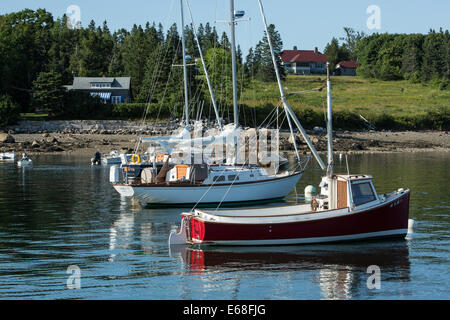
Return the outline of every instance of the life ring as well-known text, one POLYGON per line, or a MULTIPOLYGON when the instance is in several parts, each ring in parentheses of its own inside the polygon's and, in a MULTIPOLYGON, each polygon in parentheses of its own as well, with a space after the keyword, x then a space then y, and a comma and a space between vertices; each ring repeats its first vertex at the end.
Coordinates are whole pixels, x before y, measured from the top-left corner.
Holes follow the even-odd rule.
POLYGON ((141 163, 141 159, 139 155, 137 154, 133 154, 133 155, 131 159, 131 160, 133 163, 137 163, 139 164, 141 163))
POLYGON ((312 211, 317 211, 317 210, 319 206, 318 202, 314 196, 311 201, 311 207, 312 211))

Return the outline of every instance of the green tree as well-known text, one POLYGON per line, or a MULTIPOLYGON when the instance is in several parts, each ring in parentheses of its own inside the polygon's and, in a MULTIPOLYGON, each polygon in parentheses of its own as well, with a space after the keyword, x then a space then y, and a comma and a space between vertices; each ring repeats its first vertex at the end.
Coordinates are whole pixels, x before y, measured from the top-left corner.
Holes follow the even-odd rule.
POLYGON ((62 18, 57 20, 50 31, 51 33, 51 45, 48 52, 49 63, 47 69, 61 74, 63 83, 67 84, 72 83, 73 75, 70 69, 70 60, 75 51, 75 45, 78 41, 77 30, 73 30, 67 27, 68 18, 65 14, 62 18))
POLYGON ((350 55, 348 50, 347 50, 346 46, 343 45, 339 45, 339 43, 338 39, 333 37, 330 43, 326 45, 324 52, 330 65, 330 70, 335 72, 336 66, 340 61, 345 61, 350 59, 350 55))
POLYGON ((76 76, 99 77, 108 75, 108 67, 110 66, 113 56, 114 40, 107 27, 106 22, 103 25, 103 29, 99 27, 95 29, 95 24, 92 20, 87 29, 81 31, 81 38, 79 42, 75 47, 75 53, 72 57, 71 62, 71 68, 76 76))
POLYGON ((134 25, 129 35, 124 40, 122 53, 124 69, 124 74, 131 77, 131 85, 133 89, 133 100, 137 99, 141 94, 141 87, 145 74, 145 69, 146 63, 154 48, 152 48, 152 43, 146 35, 142 27, 140 26, 134 25))
POLYGON ((9 95, 1 95, 0 98, 0 127, 15 124, 20 118, 19 108, 9 95))
POLYGON ((63 111, 64 93, 65 89, 63 87, 61 74, 53 71, 48 72, 41 72, 33 83, 33 103, 37 109, 42 110, 48 111, 50 115, 60 115, 63 111))
POLYGON ((449 57, 448 56, 448 47, 449 49, 448 41, 448 37, 444 34, 442 30, 438 33, 433 30, 431 30, 425 38, 423 46, 423 55, 422 76, 424 80, 430 80, 434 78, 441 78, 447 75, 448 78, 448 69, 447 71, 448 61, 445 56, 449 57))
MULTIPOLYGON (((276 77, 269 45, 267 39, 266 33, 264 31, 264 36, 260 42, 256 45, 255 50, 253 62, 255 73, 255 77, 260 80, 268 82, 271 81, 276 81, 276 77)), ((284 80, 285 78, 285 70, 282 66, 281 55, 283 44, 281 37, 273 24, 268 25, 268 31, 271 38, 274 53, 281 79, 284 80)))
POLYGON ((0 92, 9 94, 13 100, 17 102, 23 112, 28 111, 31 97, 29 93, 33 81, 41 70, 48 67, 48 52, 51 42, 51 30, 53 26, 53 16, 45 10, 41 9, 35 11, 28 9, 0 16, 0 52, 1 56, 0 67, 0 92))
POLYGON ((414 78, 418 80, 420 76, 421 69, 423 56, 423 49, 424 35, 420 34, 411 34, 405 39, 403 48, 402 65, 402 73, 405 78, 410 79, 414 78))
POLYGON ((344 41, 343 46, 346 50, 348 55, 348 59, 353 61, 357 61, 357 45, 359 41, 367 36, 363 31, 356 31, 353 29, 349 27, 344 27, 344 31, 346 35, 344 38, 340 39, 344 41))

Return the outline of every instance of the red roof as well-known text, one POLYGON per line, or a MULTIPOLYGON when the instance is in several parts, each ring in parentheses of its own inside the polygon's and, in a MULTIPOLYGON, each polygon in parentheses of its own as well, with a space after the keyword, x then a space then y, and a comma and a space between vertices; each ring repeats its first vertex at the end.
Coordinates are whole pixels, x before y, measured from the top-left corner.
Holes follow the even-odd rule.
POLYGON ((342 61, 337 64, 342 68, 356 68, 358 67, 358 63, 354 61, 342 61))
POLYGON ((283 62, 319 62, 326 63, 327 59, 325 55, 319 52, 315 53, 315 51, 313 50, 283 50, 281 54, 281 58, 283 62))

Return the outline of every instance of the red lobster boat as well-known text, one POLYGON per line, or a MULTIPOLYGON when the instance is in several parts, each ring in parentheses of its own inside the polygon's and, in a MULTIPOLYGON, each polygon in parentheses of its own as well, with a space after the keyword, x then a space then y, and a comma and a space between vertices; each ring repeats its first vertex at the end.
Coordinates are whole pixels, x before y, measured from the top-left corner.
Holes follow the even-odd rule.
POLYGON ((377 195, 370 175, 334 175, 331 179, 327 177, 322 178, 322 192, 308 204, 275 207, 206 211, 197 209, 191 212, 182 213, 181 230, 177 233, 172 233, 169 238, 169 244, 247 245, 275 245, 321 243, 380 238, 405 237, 408 232, 409 199, 411 191, 400 189, 389 194, 377 195))

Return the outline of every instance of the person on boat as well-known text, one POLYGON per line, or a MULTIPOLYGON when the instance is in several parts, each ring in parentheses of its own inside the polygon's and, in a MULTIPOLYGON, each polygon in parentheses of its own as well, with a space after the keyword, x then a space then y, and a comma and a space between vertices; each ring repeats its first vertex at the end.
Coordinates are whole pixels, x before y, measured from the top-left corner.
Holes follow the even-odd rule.
POLYGON ((92 160, 92 164, 96 164, 97 165, 101 164, 101 153, 97 151, 95 154, 93 159, 92 160))
POLYGON ((20 160, 28 161, 29 159, 28 155, 25 153, 22 154, 22 159, 20 160))

